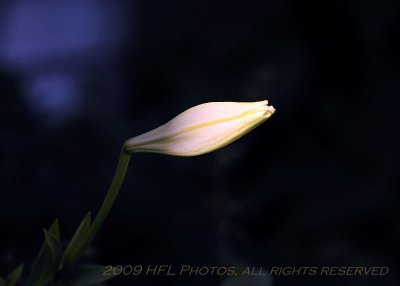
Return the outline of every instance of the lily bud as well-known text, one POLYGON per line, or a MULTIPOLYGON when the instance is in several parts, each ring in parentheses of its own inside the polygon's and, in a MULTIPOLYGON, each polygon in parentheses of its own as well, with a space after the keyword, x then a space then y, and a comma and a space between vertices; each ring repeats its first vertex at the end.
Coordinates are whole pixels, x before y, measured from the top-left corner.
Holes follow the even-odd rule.
POLYGON ((153 130, 128 140, 124 143, 126 152, 149 152, 180 156, 194 156, 207 153, 223 147, 229 144, 244 135, 269 118, 276 111, 273 107, 268 105, 268 100, 256 102, 212 102, 198 105, 187 110, 174 118, 165 124, 153 130))

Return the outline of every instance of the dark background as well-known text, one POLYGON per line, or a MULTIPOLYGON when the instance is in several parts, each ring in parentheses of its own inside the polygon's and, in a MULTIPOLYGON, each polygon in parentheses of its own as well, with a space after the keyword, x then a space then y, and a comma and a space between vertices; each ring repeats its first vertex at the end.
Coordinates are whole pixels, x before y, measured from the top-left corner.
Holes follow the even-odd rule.
POLYGON ((31 263, 40 246, 43 227, 48 227, 56 216, 60 220, 63 238, 66 243, 87 211, 97 210, 111 181, 121 145, 127 139, 161 125, 185 109, 207 101, 255 101, 267 99, 278 111, 271 119, 237 142, 213 153, 193 158, 183 158, 152 154, 134 154, 121 194, 89 253, 89 261, 109 265, 153 265, 158 264, 206 266, 262 266, 268 269, 274 266, 389 266, 391 271, 385 277, 357 276, 346 277, 300 276, 251 277, 228 281, 223 277, 120 277, 110 281, 112 285, 400 285, 399 244, 400 240, 399 221, 399 125, 400 83, 399 54, 400 1, 394 1, 90 1, 1 1, 0 10, 0 276, 22 262, 31 263))

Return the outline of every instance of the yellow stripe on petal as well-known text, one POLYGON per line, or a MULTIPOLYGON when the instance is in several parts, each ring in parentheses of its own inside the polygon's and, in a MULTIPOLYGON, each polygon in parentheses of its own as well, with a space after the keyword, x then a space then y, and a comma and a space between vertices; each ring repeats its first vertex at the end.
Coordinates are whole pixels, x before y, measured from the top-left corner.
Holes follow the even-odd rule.
POLYGON ((176 117, 167 123, 151 131, 128 140, 125 144, 126 150, 130 152, 150 152, 181 156, 192 156, 199 155, 213 151, 229 144, 244 135, 269 118, 276 111, 273 107, 267 105, 268 101, 263 101, 247 103, 229 102, 212 102, 198 105, 187 110, 176 117))

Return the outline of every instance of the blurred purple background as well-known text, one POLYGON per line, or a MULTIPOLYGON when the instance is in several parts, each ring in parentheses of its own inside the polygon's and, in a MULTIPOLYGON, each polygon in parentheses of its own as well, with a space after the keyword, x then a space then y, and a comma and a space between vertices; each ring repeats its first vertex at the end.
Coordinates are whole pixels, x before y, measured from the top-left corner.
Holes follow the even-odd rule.
POLYGON ((1 39, 0 61, 3 68, 14 73, 23 80, 23 96, 27 105, 36 116, 44 117, 44 124, 58 124, 70 119, 81 116, 86 111, 85 104, 88 100, 94 103, 98 102, 97 98, 92 98, 81 87, 91 80, 103 79, 104 88, 111 89, 107 96, 107 108, 114 107, 108 103, 118 104, 118 100, 121 96, 118 90, 121 80, 118 70, 118 63, 123 60, 124 44, 134 39, 134 25, 128 26, 134 22, 134 9, 126 10, 132 6, 123 1, 73 1, 6 1, 1 4, 1 39))

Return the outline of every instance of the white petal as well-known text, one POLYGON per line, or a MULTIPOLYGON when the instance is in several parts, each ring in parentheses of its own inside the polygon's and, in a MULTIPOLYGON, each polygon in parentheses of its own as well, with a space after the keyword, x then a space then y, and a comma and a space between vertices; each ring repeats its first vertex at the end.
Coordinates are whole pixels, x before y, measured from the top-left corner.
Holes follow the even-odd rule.
POLYGON ((152 152, 183 156, 192 156, 206 153, 222 147, 232 142, 245 134, 260 124, 272 115, 275 110, 272 106, 267 106, 268 101, 262 101, 250 103, 222 102, 215 102, 202 104, 189 109, 179 115, 164 125, 151 131, 133 138, 126 142, 126 147, 128 151, 137 152, 152 152))

